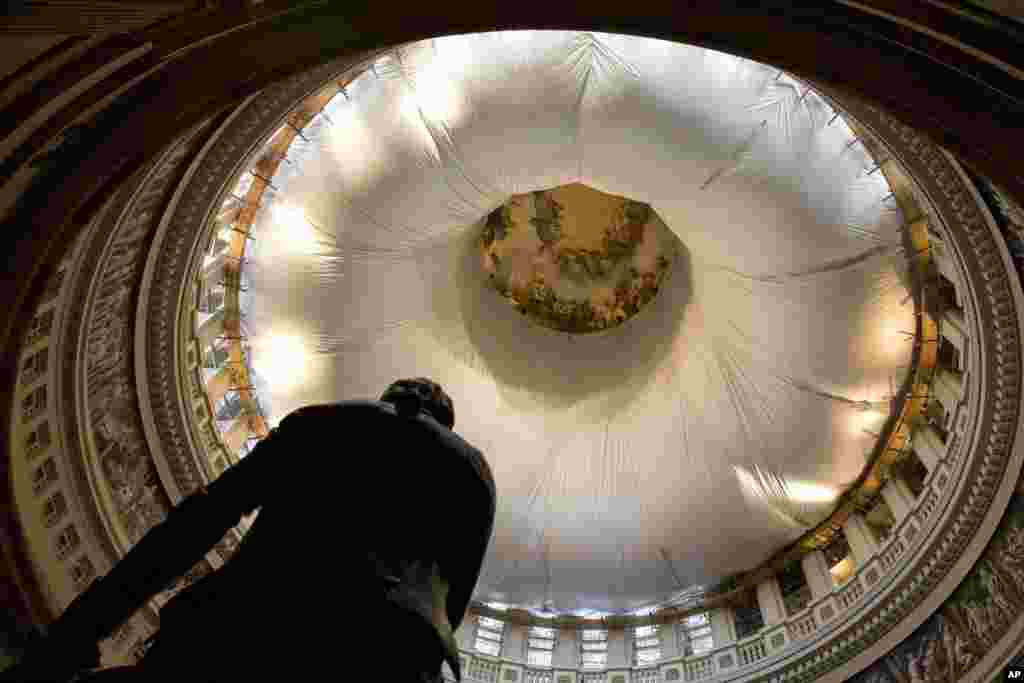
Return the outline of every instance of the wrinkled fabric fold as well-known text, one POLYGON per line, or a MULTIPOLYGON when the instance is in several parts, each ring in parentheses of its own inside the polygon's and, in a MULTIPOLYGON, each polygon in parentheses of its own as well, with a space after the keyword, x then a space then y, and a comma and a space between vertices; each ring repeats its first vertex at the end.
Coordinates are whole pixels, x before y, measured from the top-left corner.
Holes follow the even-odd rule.
POLYGON ((884 200, 891 190, 845 122, 815 92, 776 69, 701 48, 633 37, 565 32, 509 32, 443 38, 403 47, 360 76, 296 138, 255 220, 243 305, 258 393, 272 422, 302 404, 376 395, 398 376, 428 376, 440 382, 456 402, 457 431, 486 454, 498 485, 496 529, 476 593, 479 600, 571 612, 632 610, 754 565, 829 511, 828 502, 797 500, 808 491, 837 490, 856 478, 885 416, 863 403, 879 404, 904 379, 912 345, 898 332, 913 329, 913 306, 907 296, 900 213, 884 200), (574 182, 650 204, 684 245, 667 283, 650 305, 621 327, 599 334, 571 336, 532 324, 487 286, 477 248, 479 221, 513 195, 574 182), (274 380, 274 336, 285 333, 303 340, 302 380, 285 386, 274 380), (275 205, 299 207, 315 228, 301 240, 275 216, 275 205))

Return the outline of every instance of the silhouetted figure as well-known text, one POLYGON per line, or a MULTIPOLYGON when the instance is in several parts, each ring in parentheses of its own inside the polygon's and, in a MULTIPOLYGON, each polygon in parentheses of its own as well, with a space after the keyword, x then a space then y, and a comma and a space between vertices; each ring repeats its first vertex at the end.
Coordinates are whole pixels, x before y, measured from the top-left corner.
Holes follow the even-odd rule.
POLYGON ((246 457, 203 491, 187 498, 107 575, 81 596, 52 628, 46 644, 17 673, 17 680, 62 680, 94 658, 96 641, 110 634, 129 614, 200 560, 241 517, 259 509, 259 517, 228 565, 181 592, 161 610, 161 629, 141 665, 97 673, 86 681, 297 681, 352 678, 397 681, 437 681, 443 659, 459 672, 453 632, 462 621, 479 574, 495 515, 495 485, 482 454, 453 432, 453 404, 440 387, 426 378, 395 382, 378 401, 352 401, 304 407, 290 414, 246 457))

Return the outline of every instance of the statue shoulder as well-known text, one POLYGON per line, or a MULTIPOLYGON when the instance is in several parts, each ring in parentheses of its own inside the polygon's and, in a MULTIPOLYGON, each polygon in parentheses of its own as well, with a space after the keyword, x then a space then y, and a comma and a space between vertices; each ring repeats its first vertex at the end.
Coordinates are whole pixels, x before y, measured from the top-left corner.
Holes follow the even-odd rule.
POLYGON ((356 419, 365 419, 377 417, 384 419, 395 416, 394 408, 386 403, 369 400, 349 400, 338 402, 306 405, 293 411, 282 419, 278 429, 289 432, 293 427, 308 428, 321 424, 328 426, 337 421, 344 421, 356 419))

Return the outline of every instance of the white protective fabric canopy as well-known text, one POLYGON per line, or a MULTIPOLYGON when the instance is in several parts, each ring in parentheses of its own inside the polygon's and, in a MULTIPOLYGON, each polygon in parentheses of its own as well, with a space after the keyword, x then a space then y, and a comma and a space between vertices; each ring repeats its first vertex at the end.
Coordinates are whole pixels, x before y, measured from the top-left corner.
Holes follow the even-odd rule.
MULTIPOLYGON (((588 33, 512 32, 443 38, 405 47, 355 79, 295 141, 254 226, 244 306, 261 400, 273 423, 304 403, 377 396, 394 378, 426 375, 440 382, 455 400, 456 430, 485 453, 494 471, 499 494, 497 525, 476 595, 482 601, 570 612, 635 610, 754 565, 829 512, 836 493, 859 474, 886 415, 862 403, 883 401, 907 373, 914 310, 905 286, 900 213, 886 198, 890 188, 847 126, 818 95, 776 69, 708 50, 649 39, 588 33), (651 204, 686 247, 659 296, 636 318, 606 333, 572 336, 541 327, 518 315, 486 282, 477 251, 478 222, 512 195, 574 182, 651 204)), ((369 507, 401 508, 382 482, 350 482, 369 507)))

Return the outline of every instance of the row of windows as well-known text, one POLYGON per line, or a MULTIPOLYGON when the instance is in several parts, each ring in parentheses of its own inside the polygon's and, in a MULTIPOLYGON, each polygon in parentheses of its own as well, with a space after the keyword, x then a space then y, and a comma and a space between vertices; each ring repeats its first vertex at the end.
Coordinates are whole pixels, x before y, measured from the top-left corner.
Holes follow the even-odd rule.
MULTIPOLYGON (((90 558, 85 555, 72 559, 82 548, 82 539, 75 525, 71 523, 63 527, 54 539, 54 550, 58 560, 70 562, 68 569, 76 590, 83 590, 97 577, 97 570, 90 558)), ((24 435, 25 458, 30 461, 45 454, 52 442, 49 422, 43 419, 24 435)), ((29 385, 43 378, 49 370, 49 349, 43 348, 27 355, 22 361, 19 380, 24 385, 29 385)), ((44 499, 41 512, 45 526, 52 529, 57 527, 69 516, 69 507, 64 492, 57 490, 44 499)), ((44 414, 48 404, 47 386, 41 385, 24 394, 21 400, 21 420, 27 424, 44 414)), ((52 308, 32 317, 25 335, 23 347, 31 347, 47 339, 53 329, 55 314, 52 308)), ((32 470, 32 488, 36 495, 45 494, 59 479, 57 463, 53 457, 47 457, 32 470)), ((57 297, 64 282, 66 272, 62 268, 51 278, 43 297, 44 303, 57 297)))
MULTIPOLYGON (((680 650, 687 655, 701 654, 714 648, 710 620, 707 612, 684 617, 679 626, 680 650)), ((606 629, 587 628, 579 631, 579 662, 582 669, 602 669, 606 667, 608 658, 608 633, 606 629)), ((527 663, 534 666, 551 666, 558 635, 557 629, 535 626, 529 628, 527 642, 527 663)), ((633 628, 635 665, 641 666, 657 662, 662 656, 660 625, 646 625, 633 628)), ((476 651, 493 656, 500 656, 505 624, 501 620, 482 616, 478 618, 475 645, 476 651)))

